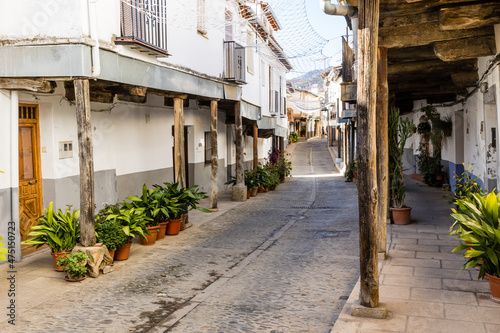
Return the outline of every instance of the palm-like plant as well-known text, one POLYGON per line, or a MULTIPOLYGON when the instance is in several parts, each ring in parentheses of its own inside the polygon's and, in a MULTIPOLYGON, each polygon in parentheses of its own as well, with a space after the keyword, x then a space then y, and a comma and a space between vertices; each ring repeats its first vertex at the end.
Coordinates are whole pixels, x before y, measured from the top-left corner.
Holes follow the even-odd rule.
POLYGON ((46 244, 51 248, 51 251, 55 253, 71 251, 75 246, 80 236, 80 225, 79 227, 80 209, 71 211, 69 206, 64 213, 60 209, 54 210, 52 201, 46 210, 44 210, 43 215, 37 218, 38 224, 31 227, 31 232, 27 235, 34 238, 23 241, 23 244, 32 245, 38 248, 46 244))
POLYGON ((500 196, 491 191, 487 196, 483 196, 477 193, 473 193, 471 197, 467 197, 457 200, 458 210, 452 209, 453 213, 451 215, 455 222, 450 229, 450 235, 457 235, 457 237, 468 243, 456 247, 452 252, 466 250, 464 257, 469 258, 463 266, 463 269, 474 267, 480 267, 478 278, 482 278, 487 274, 498 277, 500 277, 500 268, 499 264, 500 252, 500 225, 499 220, 500 196))

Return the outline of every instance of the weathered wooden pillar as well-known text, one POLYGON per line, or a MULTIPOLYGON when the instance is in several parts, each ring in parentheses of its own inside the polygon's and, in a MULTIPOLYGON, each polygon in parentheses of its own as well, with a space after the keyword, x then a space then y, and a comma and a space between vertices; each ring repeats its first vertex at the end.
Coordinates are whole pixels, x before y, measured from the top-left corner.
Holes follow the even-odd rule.
POLYGON ((255 169, 258 165, 258 127, 257 122, 255 122, 253 128, 253 166, 255 169))
POLYGON ((377 114, 376 118, 377 142, 377 171, 378 193, 378 252, 382 254, 385 259, 386 252, 386 234, 388 211, 389 174, 388 128, 388 88, 387 71, 388 67, 387 62, 387 48, 378 48, 377 85, 377 114))
POLYGON ((379 303, 378 247, 378 209, 377 178, 376 105, 377 59, 379 14, 379 0, 359 0, 358 61, 357 106, 358 134, 357 151, 359 223, 360 233, 359 237, 360 245, 360 304, 365 307, 376 308, 379 303))
POLYGON ((83 246, 88 247, 96 245, 96 239, 94 225, 94 174, 93 151, 90 102, 89 87, 89 83, 88 79, 78 79, 74 81, 76 109, 78 141, 79 153, 80 179, 80 241, 83 246))
POLYGON ((246 187, 244 183, 244 152, 243 131, 241 111, 240 107, 240 102, 236 101, 234 106, 235 114, 235 119, 236 153, 236 185, 233 186, 232 191, 232 201, 246 201, 246 187))
POLYGON ((218 133, 217 129, 218 115, 218 100, 211 100, 211 127, 210 125, 211 133, 211 145, 212 149, 211 160, 211 181, 210 204, 210 209, 217 209, 218 178, 218 133))
POLYGON ((185 183, 185 167, 184 144, 184 120, 183 103, 185 98, 187 98, 187 95, 181 95, 177 96, 173 96, 174 106, 174 170, 175 172, 174 177, 174 181, 179 182, 181 186, 188 186, 185 183))

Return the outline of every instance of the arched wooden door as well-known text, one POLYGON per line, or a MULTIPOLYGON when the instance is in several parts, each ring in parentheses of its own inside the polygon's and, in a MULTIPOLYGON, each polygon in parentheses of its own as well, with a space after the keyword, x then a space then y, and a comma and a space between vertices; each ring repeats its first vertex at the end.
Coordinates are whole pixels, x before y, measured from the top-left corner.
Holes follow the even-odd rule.
MULTIPOLYGON (((31 226, 36 223, 35 219, 42 214, 42 198, 41 175, 40 153, 38 117, 38 106, 29 104, 19 104, 19 139, 18 143, 19 155, 19 203, 20 225, 20 232, 22 241, 26 240, 31 226)), ((31 247, 23 246, 22 253, 25 254, 32 252, 31 247)))

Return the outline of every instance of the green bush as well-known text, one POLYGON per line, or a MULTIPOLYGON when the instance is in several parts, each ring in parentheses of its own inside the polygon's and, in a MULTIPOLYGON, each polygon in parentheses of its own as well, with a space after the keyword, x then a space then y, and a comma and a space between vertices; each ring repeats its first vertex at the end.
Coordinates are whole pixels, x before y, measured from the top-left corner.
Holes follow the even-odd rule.
POLYGON ((107 247, 109 251, 114 251, 117 247, 122 246, 127 243, 128 239, 127 235, 124 232, 121 225, 118 221, 114 220, 108 220, 101 223, 95 223, 95 229, 97 240, 97 242, 102 243, 107 247))
POLYGON ((79 279, 83 277, 87 272, 86 261, 90 258, 82 251, 77 251, 79 252, 72 253, 58 259, 58 265, 62 267, 64 271, 66 271, 71 279, 79 279))

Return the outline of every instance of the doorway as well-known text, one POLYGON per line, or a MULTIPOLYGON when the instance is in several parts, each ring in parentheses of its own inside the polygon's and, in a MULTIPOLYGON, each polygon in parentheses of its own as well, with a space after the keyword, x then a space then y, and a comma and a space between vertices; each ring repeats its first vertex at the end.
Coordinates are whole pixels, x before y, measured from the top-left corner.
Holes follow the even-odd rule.
MULTIPOLYGON (((18 141, 19 175, 19 207, 20 227, 21 241, 27 240, 30 227, 36 224, 36 218, 42 214, 42 197, 41 174, 39 127, 38 121, 39 119, 38 105, 26 104, 19 104, 19 128, 18 141)), ((35 251, 34 247, 30 246, 21 246, 22 256, 35 251)))

